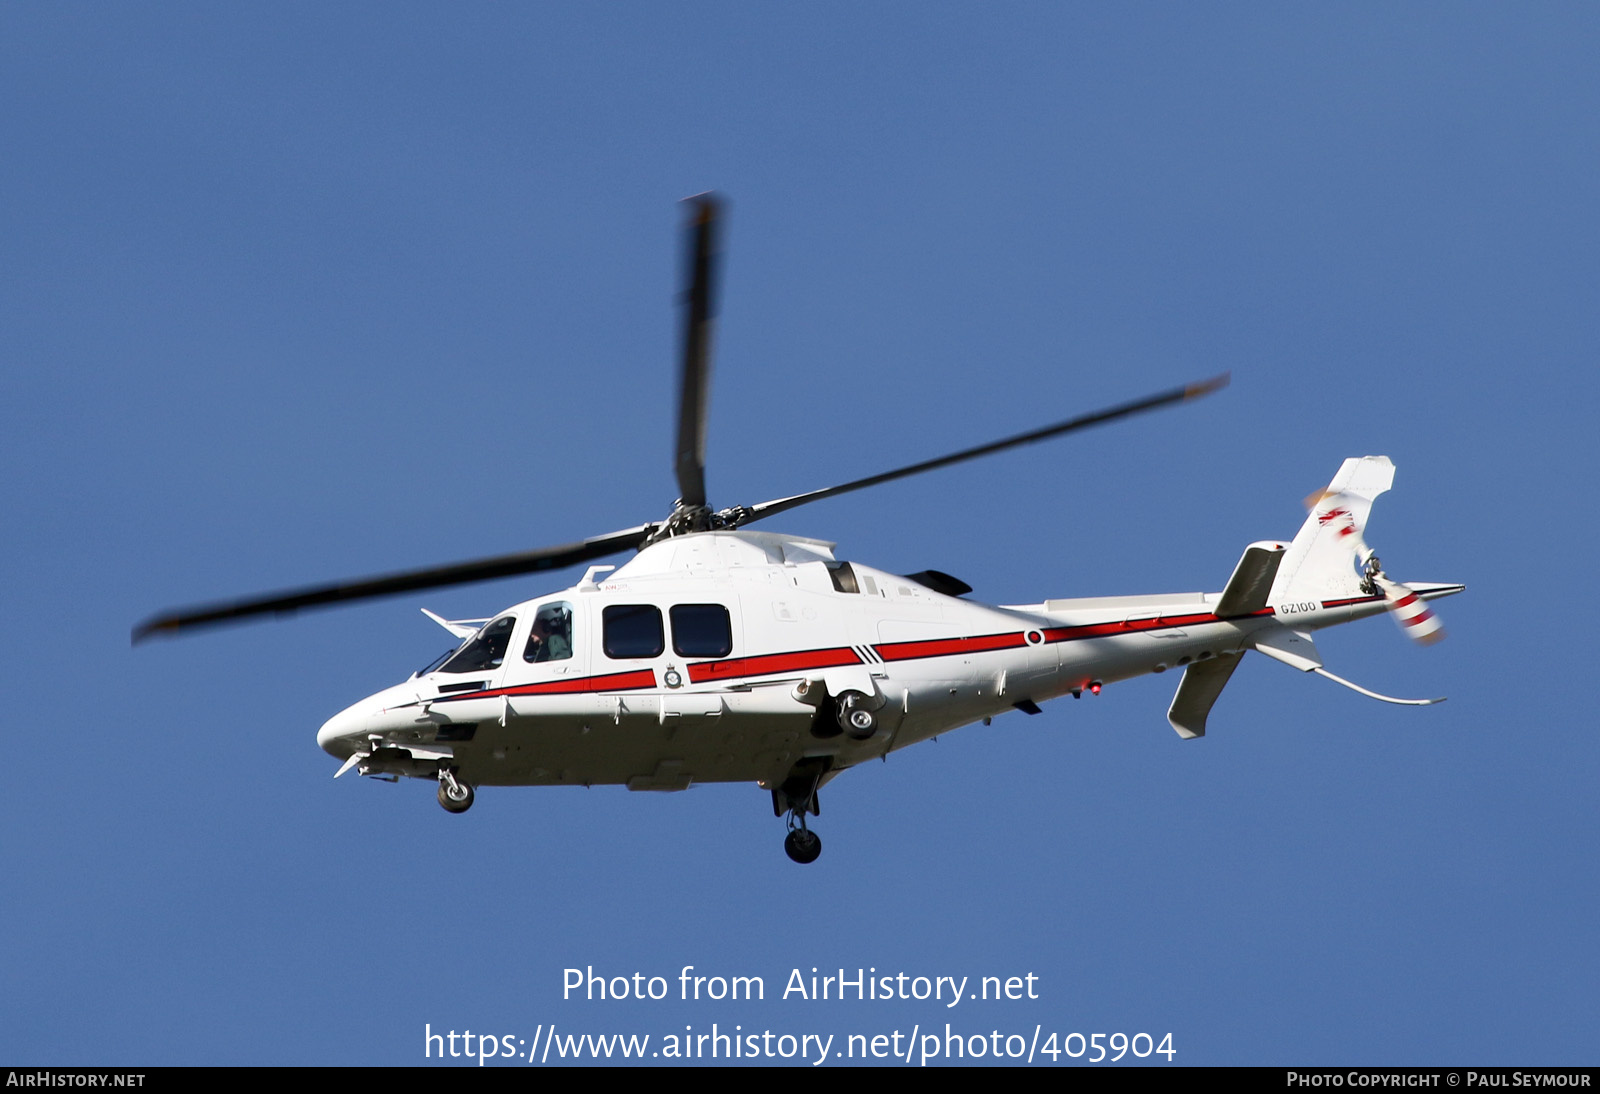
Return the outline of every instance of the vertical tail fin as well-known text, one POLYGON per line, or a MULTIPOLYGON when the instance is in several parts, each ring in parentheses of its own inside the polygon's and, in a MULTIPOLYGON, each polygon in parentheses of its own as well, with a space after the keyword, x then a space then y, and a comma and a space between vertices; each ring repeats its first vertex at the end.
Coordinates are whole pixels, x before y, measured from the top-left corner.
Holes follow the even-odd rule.
POLYGON ((1368 456, 1346 460, 1327 488, 1308 499, 1309 515, 1282 559, 1269 599, 1273 603, 1293 599, 1328 600, 1363 595, 1362 576, 1357 567, 1369 553, 1364 544, 1364 532, 1373 500, 1392 487, 1395 468, 1387 456, 1368 456))

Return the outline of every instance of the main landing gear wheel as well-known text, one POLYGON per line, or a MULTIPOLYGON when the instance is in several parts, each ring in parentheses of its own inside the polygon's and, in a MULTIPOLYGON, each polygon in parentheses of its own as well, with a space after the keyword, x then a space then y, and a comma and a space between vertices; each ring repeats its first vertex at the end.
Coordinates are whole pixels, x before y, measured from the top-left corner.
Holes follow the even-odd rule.
POLYGON ((471 807, 475 798, 474 790, 471 786, 455 779, 452 773, 442 771, 437 794, 439 804, 447 811, 453 813, 463 813, 471 807))
POLYGON ((792 860, 801 864, 808 864, 815 861, 821 854, 822 842, 817 834, 805 828, 797 828, 789 832, 784 843, 785 851, 792 860))
POLYGON ((838 721, 840 726, 848 736, 855 740, 866 740, 872 737, 876 731, 877 725, 875 714, 865 705, 867 701, 865 696, 857 692, 845 692, 838 700, 838 721))

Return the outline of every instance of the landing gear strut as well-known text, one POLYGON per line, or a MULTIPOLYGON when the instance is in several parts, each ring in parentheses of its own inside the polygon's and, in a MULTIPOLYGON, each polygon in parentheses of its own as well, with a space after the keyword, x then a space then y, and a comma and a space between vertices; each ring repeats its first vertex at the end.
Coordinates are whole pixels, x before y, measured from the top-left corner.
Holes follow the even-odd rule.
POLYGON ((806 822, 806 814, 820 815, 820 805, 817 790, 827 769, 826 762, 816 763, 805 761, 791 772, 783 784, 772 791, 775 815, 787 814, 788 833, 784 842, 785 853, 796 863, 809 864, 820 856, 822 845, 820 837, 809 829, 806 822))
POLYGON ((446 767, 439 770, 439 785, 437 795, 439 803, 446 811, 453 813, 463 813, 469 809, 473 803, 475 796, 473 788, 469 785, 458 780, 452 770, 446 767))

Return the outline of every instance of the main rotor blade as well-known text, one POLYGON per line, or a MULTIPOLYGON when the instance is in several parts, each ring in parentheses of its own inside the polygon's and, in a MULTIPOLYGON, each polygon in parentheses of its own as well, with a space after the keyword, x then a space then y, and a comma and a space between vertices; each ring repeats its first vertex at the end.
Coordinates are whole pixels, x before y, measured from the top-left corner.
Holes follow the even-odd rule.
POLYGON ((685 295, 684 338, 679 387, 679 407, 675 459, 675 470, 683 506, 699 509, 707 504, 704 476, 706 427, 710 374, 710 355, 716 307, 716 280, 718 256, 718 222, 722 204, 714 194, 706 193, 685 200, 691 205, 689 287, 685 295))
POLYGON ((155 635, 169 635, 196 628, 232 622, 269 614, 291 614, 301 609, 555 569, 559 569, 642 545, 654 526, 646 525, 564 545, 496 557, 282 592, 251 599, 196 606, 155 616, 133 628, 132 639, 135 644, 155 635))
POLYGON ((1226 386, 1231 374, 1225 373, 1216 377, 1077 417, 1039 429, 947 455, 839 485, 762 503, 749 508, 748 514, 736 522, 741 526, 812 502, 940 468, 1138 414, 1171 404, 1201 397, 1226 386))

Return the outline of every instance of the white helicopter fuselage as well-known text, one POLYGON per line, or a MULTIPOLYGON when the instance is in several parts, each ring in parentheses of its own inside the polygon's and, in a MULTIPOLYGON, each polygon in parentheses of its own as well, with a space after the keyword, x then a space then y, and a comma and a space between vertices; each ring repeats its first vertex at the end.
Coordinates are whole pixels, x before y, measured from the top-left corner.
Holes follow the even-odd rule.
POLYGON ((1099 598, 996 607, 963 599, 970 587, 935 570, 903 577, 837 559, 831 543, 746 529, 805 505, 1199 399, 1228 385, 1226 373, 907 465, 798 494, 715 509, 706 488, 706 437, 722 201, 706 192, 686 200, 688 251, 673 463, 679 494, 666 518, 563 544, 165 611, 133 627, 132 640, 307 609, 564 568, 638 550, 622 569, 593 566, 573 589, 516 605, 490 620, 448 621, 428 614, 464 643, 438 662, 329 719, 317 736, 322 748, 365 776, 437 779, 439 805, 454 814, 471 808, 477 785, 614 785, 640 790, 683 790, 697 782, 753 781, 770 790, 775 815, 788 815, 785 851, 798 864, 816 861, 822 843, 805 818, 819 813, 818 788, 842 770, 955 728, 1015 709, 1035 715, 1041 702, 1143 674, 1183 670, 1167 719, 1183 738, 1203 737, 1212 708, 1247 649, 1389 703, 1430 704, 1378 695, 1326 671, 1310 635, 1318 628, 1389 610, 1409 638, 1430 644, 1444 633, 1425 601, 1461 591, 1462 586, 1401 584, 1389 578, 1362 537, 1372 501, 1391 487, 1395 468, 1386 456, 1351 457, 1319 495, 1293 543, 1252 543, 1221 592, 1099 598))
POLYGON ((317 736, 321 747, 367 775, 435 778, 444 764, 470 785, 624 785, 635 790, 682 790, 695 783, 752 781, 771 790, 809 761, 824 781, 839 771, 953 729, 1017 709, 1036 714, 1039 702, 1149 673, 1231 658, 1195 722, 1170 715, 1181 736, 1203 734, 1205 714, 1242 651, 1253 647, 1294 664, 1293 646, 1312 629, 1385 611, 1381 594, 1267 604, 1242 617, 1219 618, 1220 592, 1097 598, 997 607, 943 594, 910 579, 835 558, 832 543, 760 531, 687 534, 653 544, 609 576, 508 608, 476 633, 501 635, 498 648, 467 656, 475 637, 448 663, 367 698, 328 720, 317 736), (869 732, 842 733, 835 706, 843 695, 871 712, 869 732), (566 633, 555 658, 533 634, 538 618, 562 619, 566 633))

